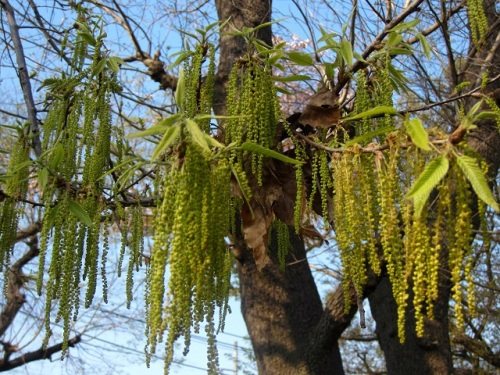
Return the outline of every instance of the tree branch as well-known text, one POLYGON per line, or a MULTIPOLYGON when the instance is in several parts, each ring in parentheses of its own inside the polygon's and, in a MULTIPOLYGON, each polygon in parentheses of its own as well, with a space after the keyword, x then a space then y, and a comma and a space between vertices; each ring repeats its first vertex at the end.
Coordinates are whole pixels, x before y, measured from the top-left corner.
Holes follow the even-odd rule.
POLYGON ((27 115, 30 126, 29 130, 32 136, 32 147, 37 157, 41 156, 41 145, 39 137, 39 126, 37 118, 37 112, 31 88, 30 79, 23 48, 19 32, 19 28, 16 22, 14 11, 8 0, 0 0, 0 4, 6 15, 10 30, 10 33, 14 46, 18 68, 17 69, 21 87, 26 105, 27 111, 27 115))
MULTIPOLYGON (((407 8, 401 13, 392 19, 384 28, 375 38, 370 45, 365 48, 361 55, 365 61, 371 53, 377 50, 378 47, 382 41, 389 32, 389 30, 401 23, 412 13, 420 9, 418 8, 424 0, 415 0, 413 3, 409 4, 407 8)), ((367 63, 357 60, 351 67, 341 78, 337 83, 334 88, 334 92, 338 94, 346 84, 351 78, 353 74, 367 66, 367 63)))
MULTIPOLYGON (((64 344, 60 343, 44 349, 43 347, 35 351, 27 353, 16 358, 12 360, 0 362, 0 372, 8 371, 31 362, 44 359, 51 359, 52 355, 62 350, 63 345, 64 344)), ((68 340, 68 346, 73 347, 81 341, 81 337, 82 336, 78 335, 68 340)))

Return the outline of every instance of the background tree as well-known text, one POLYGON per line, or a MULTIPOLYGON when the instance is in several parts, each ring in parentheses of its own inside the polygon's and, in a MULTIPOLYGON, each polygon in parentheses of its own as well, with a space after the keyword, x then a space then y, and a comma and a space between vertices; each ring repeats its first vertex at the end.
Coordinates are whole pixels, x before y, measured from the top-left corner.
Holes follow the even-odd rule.
MULTIPOLYGON (((17 253, 4 252, 3 264, 7 270, 6 307, 20 307, 19 287, 24 285, 21 266, 38 256, 38 234, 41 229, 42 249, 59 249, 63 264, 70 264, 69 239, 58 240, 57 231, 79 230, 79 241, 85 238, 87 255, 102 252, 96 241, 107 236, 107 230, 100 234, 102 221, 117 226, 116 232, 131 234, 119 253, 129 253, 127 270, 130 276, 151 255, 143 250, 141 213, 150 214, 160 187, 154 183, 168 173, 145 162, 152 151, 141 140, 122 138, 135 129, 150 137, 179 123, 186 127, 194 139, 197 127, 189 121, 203 111, 210 115, 210 103, 196 87, 209 87, 213 75, 213 111, 220 116, 228 113, 226 98, 234 63, 245 64, 250 37, 273 45, 271 26, 258 27, 272 19, 270 2, 214 2, 219 21, 227 20, 218 43, 218 70, 204 62, 205 86, 192 74, 183 82, 165 66, 168 51, 154 52, 153 46, 169 34, 154 27, 172 16, 185 31, 187 25, 207 25, 214 19, 213 4, 200 4, 196 11, 169 13, 169 5, 158 10, 152 5, 89 2, 60 4, 48 10, 32 1, 12 6, 7 0, 1 0, 7 51, 15 51, 16 63, 6 62, 17 69, 23 100, 5 104, 2 113, 28 123, 27 127, 19 126, 19 137, 24 148, 11 150, 4 168, 2 246, 8 250, 16 240, 30 238, 27 252, 17 247, 17 253), (56 174, 54 169, 63 157, 59 141, 68 138, 81 140, 87 161, 56 174), (176 104, 187 116, 177 114, 172 96, 156 93, 146 79, 160 83, 160 90, 177 90, 176 104), (57 106, 69 112, 79 104, 83 110, 72 120, 63 114, 49 116, 57 106), (109 35, 127 35, 127 40, 114 47, 100 29, 102 21, 109 35), (20 202, 30 215, 14 219, 6 213, 20 202), (42 61, 22 52, 37 44, 45 49, 42 61), (56 129, 62 118, 68 119, 58 137, 48 138, 49 129, 56 129), (73 77, 52 78, 57 67, 73 77), (81 116, 91 133, 75 128, 81 116), (90 118, 94 108, 88 97, 98 103, 97 119, 90 118), (49 185, 54 187, 54 196, 40 195, 49 185), (169 115, 179 116, 162 122, 163 129, 153 124, 169 115), (54 224, 56 229, 51 237, 42 230, 54 224), (57 221, 58 216, 74 217, 66 223, 57 221), (64 16, 65 24, 56 27, 55 19, 64 16), (22 193, 15 189, 30 180, 22 193), (247 28, 256 28, 256 33, 245 35, 247 28), (149 19, 150 10, 161 17, 149 19), (199 104, 190 110, 189 99, 199 104), (102 170, 111 170, 104 180, 102 170), (89 96, 72 96, 85 91, 89 96), (101 21, 91 14, 102 14, 101 21), (29 155, 35 162, 26 164, 29 155), (19 21, 25 28, 16 29, 19 21)), ((495 239, 486 237, 485 225, 495 235, 495 214, 482 224, 472 221, 478 234, 467 266, 477 278, 475 284, 481 298, 476 319, 467 300, 457 302, 458 290, 450 281, 455 281, 449 237, 441 241, 439 287, 434 303, 434 318, 424 320, 425 330, 421 338, 415 334, 423 318, 408 312, 405 317, 405 343, 401 345, 398 333, 398 308, 386 269, 387 254, 380 252, 382 273, 368 271, 365 282, 356 283, 344 272, 343 283, 322 303, 305 254, 304 236, 318 233, 299 221, 300 235, 290 228, 290 243, 283 270, 278 242, 271 239, 268 258, 249 248, 249 231, 260 223, 252 214, 267 222, 266 211, 248 201, 253 213, 241 209, 243 233, 233 226, 231 247, 238 273, 243 312, 260 373, 344 373, 338 342, 367 296, 376 325, 376 332, 389 373, 451 373, 453 369, 452 343, 460 359, 455 364, 480 370, 498 366, 495 355, 499 350, 491 332, 497 322, 486 311, 496 310, 495 239), (451 321, 448 307, 451 294, 455 299, 451 321), (467 332, 453 328, 463 319, 467 332)), ((375 3, 368 1, 338 2, 339 7, 325 3, 315 13, 312 4, 296 4, 295 14, 311 34, 311 55, 282 53, 292 70, 320 67, 317 82, 329 77, 339 101, 301 103, 303 125, 326 127, 331 123, 314 122, 322 105, 345 117, 358 112, 363 83, 370 104, 392 106, 392 97, 381 98, 384 88, 383 63, 390 67, 388 77, 399 90, 394 99, 401 114, 416 114, 428 129, 435 127, 448 134, 453 146, 466 139, 470 148, 486 160, 491 181, 496 179, 499 159, 498 128, 494 116, 475 116, 474 105, 482 98, 485 104, 479 111, 498 111, 498 10, 494 1, 416 1, 375 3), (322 20, 304 16, 308 14, 325 14, 326 8, 332 11, 322 20), (317 45, 320 34, 326 46, 317 45), (427 61, 423 56, 430 53, 434 58, 427 61), (328 34, 332 28, 339 36, 328 34)), ((48 251, 49 274, 69 275, 62 283, 38 276, 38 284, 48 286, 49 294, 62 288, 58 318, 68 325, 73 314, 80 277, 57 268, 48 251)), ((278 168, 278 185, 264 173, 262 185, 249 183, 255 199, 272 196, 277 189, 295 192, 294 166, 273 161, 278 168)), ((315 185, 320 191, 310 207, 333 223, 336 244, 342 247, 341 229, 342 216, 329 217, 322 206, 329 206, 329 191, 307 177, 315 171, 305 168, 305 189, 311 197, 315 185)), ((94 258, 86 256, 84 269, 90 287, 83 303, 89 305, 99 272, 92 264, 101 262, 101 278, 106 282, 105 253, 94 258)), ((182 145, 160 162, 198 160, 200 156, 182 145)), ((198 37, 206 50, 186 54, 194 65, 199 55, 208 62, 213 51, 207 42, 218 38, 212 28, 210 38, 198 37)), ((293 132, 296 145, 332 148, 330 140, 305 138, 293 132)), ((285 194, 285 200, 266 208, 286 218, 295 203, 285 194)), ((189 336, 191 320, 181 321, 182 331, 169 330, 169 345, 181 333, 189 336)), ((229 137, 229 119, 219 119, 218 143, 229 137)), ((156 341, 156 331, 164 322, 149 320, 153 348, 156 341)), ((292 83, 292 98, 307 93, 307 86, 292 83)), ((155 244, 168 243, 170 236, 163 236, 156 223, 155 244)), ((195 311, 214 313, 202 297, 195 311)), ((152 273, 162 263, 154 257, 148 280, 158 280, 152 273)), ((411 292, 406 310, 420 309, 411 292)), ((149 294, 149 316, 155 315, 161 305, 155 307, 149 294)), ((5 326, 11 325, 15 313, 5 310, 5 326)), ((5 365, 9 360, 12 343, 5 341, 5 365)), ((164 295, 163 285, 156 289, 150 283, 147 290, 164 295)), ((220 268, 209 274, 223 281, 220 268)), ((131 277, 127 277, 127 294, 132 294, 131 277)), ((176 317, 191 308, 180 305, 176 317)), ((384 133, 374 133, 378 141, 385 139, 384 133)), ((155 156, 168 149, 157 146, 155 156)), ((166 219, 173 212, 167 202, 166 219)), ((274 32, 286 34, 277 24, 274 32)), ((199 137, 197 143, 214 142, 199 137)), ((207 123, 204 131, 215 133, 207 123)), ((429 216, 429 227, 437 219, 429 216)), ((430 206, 431 211, 439 212, 438 206, 430 206)), ((173 181, 188 184, 190 179, 173 181)), ((171 9, 183 9, 174 3, 171 9)), ((454 191, 451 200, 459 199, 454 191)))

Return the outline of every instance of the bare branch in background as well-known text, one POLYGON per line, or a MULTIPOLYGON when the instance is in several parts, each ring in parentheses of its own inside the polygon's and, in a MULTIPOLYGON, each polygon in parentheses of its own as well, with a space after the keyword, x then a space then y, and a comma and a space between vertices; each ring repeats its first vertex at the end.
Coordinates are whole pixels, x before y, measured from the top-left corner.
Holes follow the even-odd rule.
POLYGON ((13 42, 16 56, 17 66, 17 70, 26 106, 28 120, 30 124, 30 132, 32 136, 32 147, 35 153, 39 157, 41 154, 41 145, 39 137, 39 126, 37 118, 37 113, 32 91, 29 72, 27 66, 18 26, 15 19, 14 9, 13 9, 8 0, 0 0, 0 4, 6 15, 10 30, 10 34, 13 42))

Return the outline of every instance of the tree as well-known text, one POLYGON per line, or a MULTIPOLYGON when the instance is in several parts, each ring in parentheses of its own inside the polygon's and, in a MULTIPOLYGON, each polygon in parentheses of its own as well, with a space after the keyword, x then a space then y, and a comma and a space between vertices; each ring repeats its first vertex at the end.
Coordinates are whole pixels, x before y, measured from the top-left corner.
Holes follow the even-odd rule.
MULTIPOLYGON (((483 285, 495 293, 489 232, 496 226, 492 209, 499 209, 488 185, 496 179, 500 160, 498 14, 494 0, 386 2, 384 6, 367 1, 337 2, 346 8, 338 12, 327 3, 323 4, 345 26, 334 33, 308 17, 296 1, 297 9, 314 41, 312 54, 287 50, 282 44, 273 45, 269 1, 214 2, 219 22, 186 34, 194 40, 173 65, 183 66, 178 75, 166 70, 162 55, 141 44, 138 34, 148 35, 135 8, 115 1, 60 5, 75 25, 59 31, 31 0, 26 6, 27 24, 36 25, 50 58, 43 62, 51 70, 60 58, 63 75, 38 69, 39 77, 29 75, 31 68, 10 1, 0 1, 10 35, 5 43, 15 51, 17 72, 24 97, 23 119, 2 175, 1 257, 7 279, 9 307, 23 305, 17 296, 24 262, 38 256, 37 290, 48 294, 45 317, 47 322, 58 300, 56 315, 65 327, 61 348, 64 353, 69 345, 69 326, 79 310, 81 278, 88 283, 82 303, 91 306, 99 277, 106 297, 109 228, 116 224, 123 236, 118 263, 127 260, 127 299, 132 298, 134 272, 149 262, 146 286, 148 352, 150 357, 165 334, 168 367, 173 358, 173 343, 182 335, 188 348, 191 333, 205 319, 209 345, 209 372, 217 372, 215 307, 219 307, 223 323, 233 260, 238 274, 242 307, 260 374, 344 374, 339 341, 359 309, 360 326, 365 326, 362 300, 368 298, 389 374, 453 373, 451 329, 456 343, 465 347, 475 369, 482 368, 478 358, 498 368, 485 317, 474 318, 473 276, 486 269, 483 285), (312 224, 332 231, 342 266, 342 281, 323 304, 307 260, 305 241, 327 239, 312 224), (273 73, 298 68, 319 69, 322 83, 301 114, 281 115, 273 73), (165 99, 150 105, 130 87, 146 87, 134 70, 138 62, 147 67, 147 75, 163 89, 174 92, 175 106, 165 106, 165 99), (130 37, 130 48, 111 52, 104 30, 112 19, 130 37), (32 238, 28 256, 11 257, 13 247, 27 221, 20 206, 35 218, 25 238, 32 238), (150 255, 144 252, 143 215, 152 212, 153 244, 150 255), (37 106, 31 83, 45 94, 37 106), (147 150, 142 136, 155 141, 154 149, 147 150), (213 42, 220 30, 217 61, 213 42), (462 334, 465 321, 473 336, 462 334)), ((304 75, 286 75, 276 80, 298 95, 304 75)), ((9 116, 15 111, 5 108, 1 112, 9 116)))

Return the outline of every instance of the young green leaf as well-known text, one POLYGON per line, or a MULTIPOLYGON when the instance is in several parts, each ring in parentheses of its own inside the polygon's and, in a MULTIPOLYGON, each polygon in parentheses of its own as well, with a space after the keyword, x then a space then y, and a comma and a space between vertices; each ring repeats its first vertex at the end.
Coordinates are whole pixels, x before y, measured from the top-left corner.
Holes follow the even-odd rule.
POLYGON ((181 128, 180 126, 172 126, 167 129, 162 139, 158 144, 153 152, 152 159, 153 161, 157 159, 160 154, 168 148, 177 137, 179 135, 181 128))
POLYGON ((298 160, 288 157, 278 152, 269 149, 259 145, 252 142, 247 141, 242 144, 239 148, 242 150, 260 154, 269 157, 285 162, 292 164, 302 164, 302 162, 298 160))
POLYGON ((421 22, 421 20, 419 19, 414 19, 414 20, 397 25, 389 30, 391 32, 397 32, 410 29, 413 28, 421 22))
POLYGON ((187 131, 191 134, 193 141, 200 145, 202 148, 208 151, 210 150, 210 148, 204 133, 201 130, 199 126, 196 122, 191 119, 186 119, 185 122, 186 127, 187 131))
POLYGON ((184 70, 180 68, 179 73, 178 81, 175 93, 175 100, 176 104, 182 112, 184 110, 185 102, 184 104, 185 98, 185 77, 184 70))
POLYGON ((314 64, 313 58, 308 54, 305 53, 292 51, 287 54, 288 59, 300 66, 313 66, 314 64))
POLYGON ((406 196, 414 199, 414 206, 415 214, 419 216, 431 192, 445 176, 449 169, 449 160, 444 156, 439 156, 427 164, 424 170, 418 178, 406 196))
POLYGON ((416 34, 416 35, 420 42, 420 44, 424 53, 428 60, 429 59, 431 58, 431 49, 429 44, 426 38, 423 34, 419 33, 416 34))
POLYGON ((491 190, 482 171, 478 165, 476 159, 465 155, 463 155, 456 158, 458 165, 470 183, 478 197, 487 204, 493 208, 498 212, 500 211, 499 205, 495 200, 491 190))
POLYGON ((148 129, 131 134, 126 137, 129 139, 148 136, 156 134, 161 134, 165 132, 168 128, 178 122, 183 115, 178 113, 164 119, 163 119, 158 123, 154 125, 148 129))
POLYGON ((90 218, 90 217, 86 211, 78 202, 74 201, 70 201, 68 205, 71 212, 82 222, 86 225, 88 226, 92 226, 92 222, 90 218))
POLYGON ((354 138, 346 142, 345 145, 346 147, 351 146, 355 144, 360 144, 367 141, 372 141, 374 137, 393 131, 395 129, 394 126, 384 126, 386 127, 379 128, 373 131, 368 132, 354 138))
POLYGON ((413 119, 407 119, 404 121, 404 125, 414 144, 421 149, 429 152, 431 148, 430 148, 428 139, 428 135, 424 128, 420 119, 415 118, 413 119))
POLYGON ((289 75, 291 76, 279 77, 273 77, 273 81, 274 80, 278 82, 286 82, 301 81, 305 81, 310 80, 310 76, 306 75, 289 75))
POLYGON ((120 66, 125 65, 125 63, 120 57, 116 56, 110 56, 107 60, 108 65, 111 70, 116 73, 118 73, 120 69, 120 66))
POLYGON ((42 168, 38 173, 38 182, 41 188, 44 189, 48 181, 49 173, 48 169, 46 168, 42 168))
POLYGON ((348 40, 344 39, 341 41, 340 48, 340 52, 347 66, 351 66, 353 62, 353 52, 351 44, 348 40))
POLYGON ((352 116, 346 117, 341 120, 344 122, 352 121, 369 118, 380 117, 384 115, 400 115, 397 110, 393 107, 387 106, 378 106, 371 109, 352 116))
POLYGON ((394 32, 390 32, 389 35, 389 36, 386 42, 386 46, 389 47, 396 47, 403 39, 403 37, 398 33, 394 32))
POLYGON ((106 64, 107 60, 106 58, 102 58, 96 65, 93 70, 92 73, 93 76, 98 76, 103 70, 106 64))

